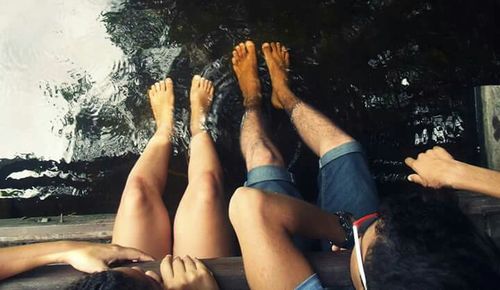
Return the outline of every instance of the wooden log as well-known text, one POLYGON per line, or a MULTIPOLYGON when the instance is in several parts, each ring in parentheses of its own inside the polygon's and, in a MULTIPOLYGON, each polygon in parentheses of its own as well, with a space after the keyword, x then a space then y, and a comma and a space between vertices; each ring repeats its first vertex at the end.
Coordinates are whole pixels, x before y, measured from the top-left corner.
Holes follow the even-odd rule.
POLYGON ((22 219, 0 219, 0 246, 5 246, 38 242, 46 242, 60 240, 73 240, 102 241, 111 240, 112 231, 115 215, 113 214, 101 214, 97 215, 91 215, 38 217, 22 219))
POLYGON ((474 91, 476 102, 476 113, 478 126, 478 130, 481 141, 481 148, 482 146, 485 161, 485 165, 492 169, 500 170, 500 86, 495 86, 491 85, 489 86, 484 86, 476 87, 474 91))
MULTIPOLYGON (((71 267, 66 265, 56 265, 52 266, 45 266, 0 282, 0 290, 42 290, 63 289, 75 281, 81 278, 84 274, 75 270, 71 267)), ((334 253, 309 253, 307 257, 313 268, 318 274, 324 286, 334 289, 342 289, 351 285, 349 267, 350 251, 342 251, 334 253)), ((207 266, 213 273, 221 289, 240 290, 249 289, 245 278, 242 261, 242 257, 225 257, 227 258, 208 259, 204 261, 207 266)), ((159 272, 159 262, 142 263, 140 267, 146 270, 153 270, 159 272)), ((291 277, 295 273, 290 273, 291 277)))

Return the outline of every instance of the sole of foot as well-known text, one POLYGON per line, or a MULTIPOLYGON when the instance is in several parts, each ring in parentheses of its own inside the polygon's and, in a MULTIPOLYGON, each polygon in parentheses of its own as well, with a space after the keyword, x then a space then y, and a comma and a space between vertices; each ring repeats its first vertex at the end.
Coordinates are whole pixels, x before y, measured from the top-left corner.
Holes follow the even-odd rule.
POLYGON ((244 100, 243 101, 245 107, 247 108, 261 105, 261 84, 258 76, 256 51, 254 43, 248 40, 247 42, 241 43, 235 47, 232 53, 233 55, 232 60, 233 68, 237 77, 239 85, 243 95, 244 100))
POLYGON ((213 83, 209 80, 204 78, 199 75, 195 75, 192 80, 190 92, 191 112, 191 129, 193 137, 198 131, 203 130, 206 116, 209 110, 213 100, 214 92, 214 88, 213 83))
POLYGON ((173 125, 174 109, 174 98, 173 81, 169 78, 164 79, 152 85, 148 91, 148 94, 154 117, 158 128, 163 128, 171 130, 173 125))
POLYGON ((272 42, 270 43, 263 43, 262 49, 266 63, 268 68, 272 83, 273 89, 271 100, 274 107, 278 109, 284 109, 280 96, 279 92, 283 89, 288 87, 288 70, 290 62, 289 59, 289 54, 287 48, 279 42, 272 42))

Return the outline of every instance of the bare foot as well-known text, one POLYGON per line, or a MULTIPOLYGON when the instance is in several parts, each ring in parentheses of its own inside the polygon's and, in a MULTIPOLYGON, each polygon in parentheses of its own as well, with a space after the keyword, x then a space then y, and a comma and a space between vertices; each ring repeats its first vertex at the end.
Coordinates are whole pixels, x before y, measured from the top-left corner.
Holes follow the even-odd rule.
POLYGON ((286 47, 278 42, 276 43, 273 42, 269 43, 263 43, 262 48, 264 55, 265 60, 269 71, 272 83, 273 91, 271 100, 274 107, 278 109, 283 109, 284 107, 283 100, 280 99, 281 95, 282 94, 278 93, 284 89, 288 89, 288 78, 289 58, 289 54, 286 47))
POLYGON ((213 99, 214 91, 214 87, 212 82, 198 75, 195 75, 192 80, 192 85, 190 91, 191 113, 191 119, 190 123, 192 136, 193 136, 202 131, 204 131, 205 119, 213 99))
POLYGON ((148 91, 149 98, 153 113, 157 126, 158 131, 164 130, 168 134, 172 134, 173 127, 174 111, 174 100, 173 83, 170 78, 166 78, 166 79, 155 83, 148 91))
POLYGON ((245 108, 260 106, 261 102, 261 86, 257 71, 257 60, 254 43, 251 41, 246 41, 245 43, 241 43, 234 48, 232 60, 233 68, 238 79, 239 85, 243 95, 244 100, 243 101, 245 108))

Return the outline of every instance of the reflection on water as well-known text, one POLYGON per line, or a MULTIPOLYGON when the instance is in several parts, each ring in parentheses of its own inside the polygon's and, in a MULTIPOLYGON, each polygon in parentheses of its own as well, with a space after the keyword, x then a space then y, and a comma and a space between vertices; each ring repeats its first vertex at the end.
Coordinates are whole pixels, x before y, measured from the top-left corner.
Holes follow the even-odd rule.
MULTIPOLYGON (((414 1, 375 0, 251 1, 237 0, 191 1, 89 0, 76 2, 47 0, 42 8, 36 0, 22 0, 3 5, 0 15, 0 136, 3 140, 0 149, 0 187, 4 196, 34 196, 34 188, 44 197, 65 194, 102 196, 103 190, 96 185, 118 172, 123 180, 154 128, 144 92, 151 83, 168 75, 174 77, 177 103, 175 151, 181 157, 188 147, 187 121, 188 117, 187 91, 192 73, 201 73, 215 81, 217 91, 209 120, 228 179, 228 190, 242 182, 243 175, 237 137, 242 110, 238 89, 230 65, 231 46, 242 40, 252 37, 258 44, 270 40, 280 40, 291 48, 292 60, 291 83, 296 93, 331 117, 365 145, 378 184, 401 184, 407 174, 401 161, 404 157, 438 144, 445 146, 460 159, 477 161, 477 146, 471 88, 477 85, 496 83, 500 76, 498 16, 500 8, 496 0, 485 0, 479 5, 474 0, 414 1), (100 164, 100 169, 90 170, 86 164, 100 164), (125 168, 119 166, 120 160, 127 160, 125 168)), ((302 188, 313 191, 316 160, 296 135, 285 114, 266 107, 272 121, 269 126, 298 181, 302 188)), ((266 99, 270 94, 270 80, 261 57, 259 69, 266 99)), ((105 193, 117 200, 123 184, 117 184, 105 193)))

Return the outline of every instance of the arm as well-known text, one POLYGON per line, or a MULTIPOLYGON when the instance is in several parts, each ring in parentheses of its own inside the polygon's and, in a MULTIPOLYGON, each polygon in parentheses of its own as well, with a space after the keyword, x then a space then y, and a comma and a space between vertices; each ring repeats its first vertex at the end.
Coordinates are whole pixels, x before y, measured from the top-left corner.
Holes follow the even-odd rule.
POLYGON ((410 181, 421 185, 427 187, 435 188, 448 187, 459 190, 465 190, 477 192, 494 197, 500 198, 500 172, 495 171, 475 166, 455 160, 447 151, 440 147, 434 147, 434 148, 418 155, 418 159, 414 159, 409 157, 405 159, 405 163, 417 173, 407 176, 410 181))
POLYGON ((151 257, 137 250, 129 248, 124 248, 119 246, 106 244, 98 244, 83 242, 61 241, 59 242, 50 242, 11 247, 4 248, 0 249, 0 280, 4 279, 29 270, 45 265, 56 263, 64 263, 69 264, 78 270, 85 272, 96 272, 108 269, 108 264, 118 260, 128 260, 149 261, 153 260, 151 257))

